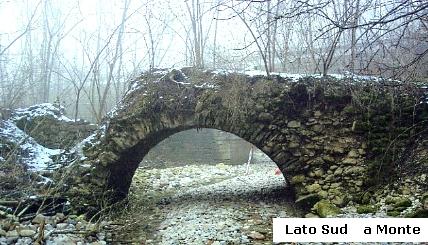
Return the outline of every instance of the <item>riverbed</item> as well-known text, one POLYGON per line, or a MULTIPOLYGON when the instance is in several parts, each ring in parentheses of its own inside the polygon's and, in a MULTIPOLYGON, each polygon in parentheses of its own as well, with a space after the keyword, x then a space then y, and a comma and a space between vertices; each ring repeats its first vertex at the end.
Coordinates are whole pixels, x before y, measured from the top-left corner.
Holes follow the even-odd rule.
POLYGON ((286 186, 283 176, 273 174, 276 166, 271 162, 262 162, 250 165, 250 170, 247 174, 245 165, 228 165, 224 164, 210 165, 198 164, 173 167, 147 169, 142 167, 138 169, 134 176, 127 207, 119 216, 118 220, 124 225, 117 239, 125 241, 148 244, 272 244, 272 217, 293 217, 301 215, 294 205, 291 195, 286 192, 286 186))

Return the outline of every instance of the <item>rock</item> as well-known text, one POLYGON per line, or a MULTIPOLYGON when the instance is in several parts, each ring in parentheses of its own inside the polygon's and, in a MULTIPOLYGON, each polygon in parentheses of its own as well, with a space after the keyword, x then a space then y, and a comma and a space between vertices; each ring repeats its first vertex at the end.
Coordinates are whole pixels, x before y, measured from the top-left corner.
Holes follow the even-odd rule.
POLYGON ((335 163, 335 161, 334 157, 333 157, 329 155, 326 155, 322 157, 323 160, 329 163, 335 163))
POLYGON ((17 231, 15 230, 10 230, 12 231, 8 231, 6 234, 6 237, 12 238, 13 237, 19 237, 19 235, 17 231))
POLYGON ((64 245, 75 245, 76 243, 75 239, 72 238, 68 236, 63 234, 59 234, 58 236, 49 238, 50 239, 46 241, 46 245, 55 245, 59 244, 64 245))
POLYGON ((68 225, 67 223, 58 223, 56 226, 57 229, 59 230, 63 230, 67 229, 68 225))
POLYGON ((428 218, 428 210, 424 209, 418 209, 413 212, 407 215, 406 216, 406 217, 411 218, 428 218))
POLYGON ((357 163, 357 159, 353 158, 350 158, 349 157, 345 158, 342 162, 344 164, 355 164, 357 163))
POLYGON ((335 205, 341 207, 345 206, 347 202, 347 198, 345 196, 341 195, 337 196, 335 196, 331 202, 335 205))
POLYGON ((297 128, 301 127, 301 123, 298 121, 293 120, 287 123, 287 127, 292 128, 297 128))
POLYGON ((90 245, 106 245, 106 242, 104 241, 98 241, 90 243, 90 245))
POLYGON ((318 192, 320 189, 321 191, 321 187, 318 183, 314 183, 314 184, 307 186, 306 187, 307 191, 311 193, 318 192))
POLYGON ((371 205, 362 205, 358 206, 356 211, 357 211, 358 214, 372 213, 376 213, 377 209, 375 206, 371 205))
POLYGON ((364 172, 366 170, 362 167, 358 166, 355 166, 347 168, 344 172, 344 174, 349 175, 356 174, 360 174, 364 172))
POLYGON ((266 121, 268 122, 273 120, 274 118, 272 114, 264 112, 263 112, 259 114, 258 119, 261 121, 266 121))
POLYGON ((319 117, 323 114, 321 112, 317 110, 317 111, 314 112, 314 117, 318 118, 319 117))
POLYGON ((354 182, 356 186, 362 186, 363 185, 363 181, 361 180, 356 180, 358 181, 354 181, 354 182))
POLYGON ((318 169, 314 171, 314 175, 317 177, 322 177, 324 175, 324 171, 322 169, 318 169))
POLYGON ((247 236, 255 240, 264 240, 265 238, 265 236, 259 232, 255 231, 253 231, 247 236))
POLYGON ((337 183, 332 183, 330 186, 331 189, 336 189, 340 187, 341 185, 341 183, 339 183, 335 182, 337 183))
POLYGON ((335 216, 341 212, 340 209, 333 204, 328 201, 324 199, 315 204, 313 208, 320 217, 324 218, 328 216, 335 216))
POLYGON ((345 150, 343 147, 338 146, 334 146, 332 149, 333 152, 342 154, 343 152, 344 154, 345 150))
POLYGON ((305 216, 305 218, 321 218, 317 215, 312 213, 307 213, 305 216))
POLYGON ((297 184, 302 183, 304 182, 306 177, 303 175, 297 175, 292 177, 290 182, 293 184, 297 184))
POLYGON ((37 215, 36 215, 34 219, 32 221, 33 224, 41 224, 41 223, 46 221, 46 217, 44 215, 40 214, 39 214, 37 215))
MULTIPOLYGON (((323 179, 326 181, 331 182, 334 178, 334 176, 330 174, 328 175, 323 179)), ((325 190, 328 189, 328 186, 325 186, 325 185, 321 188, 325 190)))
POLYGON ((0 237, 5 236, 6 236, 6 231, 5 231, 2 229, 0 229, 0 237))
POLYGON ((324 190, 322 190, 317 193, 320 197, 324 199, 328 197, 328 192, 324 190))
POLYGON ((55 223, 62 221, 65 219, 65 215, 62 213, 57 213, 54 217, 55 223))
POLYGON ((351 150, 348 154, 347 157, 350 158, 355 158, 359 157, 359 153, 355 150, 351 150))
POLYGON ((412 191, 409 186, 405 185, 407 186, 403 186, 401 190, 402 194, 404 195, 408 195, 412 193, 412 191))
POLYGON ((334 175, 335 175, 339 176, 342 175, 343 171, 343 168, 340 167, 338 168, 334 171, 334 175))
POLYGON ((390 197, 390 196, 385 200, 385 204, 391 204, 394 208, 409 207, 413 204, 412 203, 410 199, 406 197, 390 197))
POLYGON ((320 196, 317 194, 310 194, 308 195, 302 196, 298 198, 295 202, 296 204, 304 209, 310 209, 316 203, 320 200, 320 196))
POLYGON ((401 212, 396 210, 389 210, 391 211, 387 211, 387 215, 390 216, 395 217, 399 216, 401 212))
POLYGON ((322 158, 318 157, 318 158, 313 159, 308 162, 310 164, 315 166, 319 166, 324 164, 325 162, 322 158))
POLYGON ((396 208, 401 207, 410 207, 412 205, 412 201, 408 198, 403 198, 399 200, 394 204, 395 209, 396 208))
POLYGON ((26 229, 19 231, 19 235, 23 237, 33 237, 36 233, 36 231, 27 229, 26 229))

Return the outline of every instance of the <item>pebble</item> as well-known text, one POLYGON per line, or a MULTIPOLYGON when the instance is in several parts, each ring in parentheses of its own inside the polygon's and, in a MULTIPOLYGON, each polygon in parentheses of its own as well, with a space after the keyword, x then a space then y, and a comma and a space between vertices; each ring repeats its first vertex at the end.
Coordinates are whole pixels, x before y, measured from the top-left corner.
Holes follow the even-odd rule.
POLYGON ((37 215, 36 215, 34 219, 32 221, 33 224, 42 224, 40 223, 45 222, 46 218, 44 215, 40 214, 39 214, 37 215))
POLYGON ((132 195, 145 195, 147 190, 166 195, 166 190, 173 190, 174 194, 168 197, 168 204, 160 208, 161 223, 156 228, 152 244, 250 244, 252 240, 262 241, 268 239, 265 234, 271 231, 271 219, 279 214, 283 217, 291 217, 287 210, 293 205, 283 198, 276 198, 286 189, 284 177, 273 174, 276 166, 273 162, 263 162, 250 165, 250 173, 245 175, 245 165, 230 165, 220 164, 216 166, 210 165, 194 165, 161 169, 153 169, 136 172, 134 176, 134 184, 131 188, 132 195), (135 180, 140 181, 144 186, 137 185, 135 180), (256 215, 253 219, 251 215, 256 215))
POLYGON ((36 231, 32 230, 21 230, 20 232, 19 230, 19 235, 23 237, 33 237, 36 233, 36 231))
POLYGON ((57 229, 59 230, 63 230, 67 229, 68 225, 67 223, 58 223, 56 226, 57 229))
POLYGON ((10 230, 12 231, 8 231, 6 234, 6 237, 10 237, 8 238, 13 237, 19 237, 19 235, 17 231, 15 230, 10 230))
POLYGON ((262 234, 256 231, 252 231, 248 236, 253 239, 258 240, 264 240, 265 238, 266 237, 262 234))

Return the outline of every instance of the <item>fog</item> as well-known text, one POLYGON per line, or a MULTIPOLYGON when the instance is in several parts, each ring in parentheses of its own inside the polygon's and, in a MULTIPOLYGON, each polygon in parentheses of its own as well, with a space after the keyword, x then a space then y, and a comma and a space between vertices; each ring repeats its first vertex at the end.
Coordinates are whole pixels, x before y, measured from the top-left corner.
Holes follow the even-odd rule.
POLYGON ((219 69, 242 72, 259 69, 269 75, 273 72, 328 75, 335 73, 344 74, 372 75, 408 81, 423 80, 427 78, 428 28, 428 1, 348 0, 271 0, 245 1, 223 0, 210 1, 190 0, 185 1, 109 0, 26 0, 7 1, 2 0, 0 7, 0 107, 14 108, 47 102, 58 102, 64 107, 71 118, 83 118, 97 123, 117 103, 128 88, 130 80, 142 72, 159 68, 179 68, 185 66, 192 66, 203 69, 219 69))

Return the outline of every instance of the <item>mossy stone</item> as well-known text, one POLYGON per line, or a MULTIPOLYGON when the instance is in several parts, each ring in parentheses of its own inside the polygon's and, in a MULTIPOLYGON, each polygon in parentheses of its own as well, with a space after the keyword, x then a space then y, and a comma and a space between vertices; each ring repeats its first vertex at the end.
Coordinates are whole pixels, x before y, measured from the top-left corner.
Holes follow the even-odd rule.
POLYGON ((377 211, 377 207, 372 205, 361 205, 357 207, 357 213, 360 214, 371 213, 375 213, 377 211))
POLYGON ((396 200, 395 201, 395 202, 393 206, 396 208, 409 207, 413 204, 412 203, 410 199, 408 198, 400 198, 396 200))
POLYGON ((428 218, 428 210, 423 209, 419 209, 407 215, 406 216, 406 217, 411 218, 428 218))
POLYGON ((340 213, 341 213, 341 210, 336 206, 327 200, 321 200, 315 204, 313 208, 320 217, 324 218, 328 216, 335 216, 340 213))
POLYGON ((396 210, 389 210, 391 211, 387 211, 387 215, 390 216, 395 217, 399 216, 401 212, 396 210))
POLYGON ((297 175, 292 177, 290 182, 293 184, 298 184, 304 182, 306 177, 303 175, 297 175))
POLYGON ((318 192, 320 189, 321 191, 321 187, 318 183, 314 183, 314 184, 307 186, 306 187, 307 191, 311 193, 318 192))

